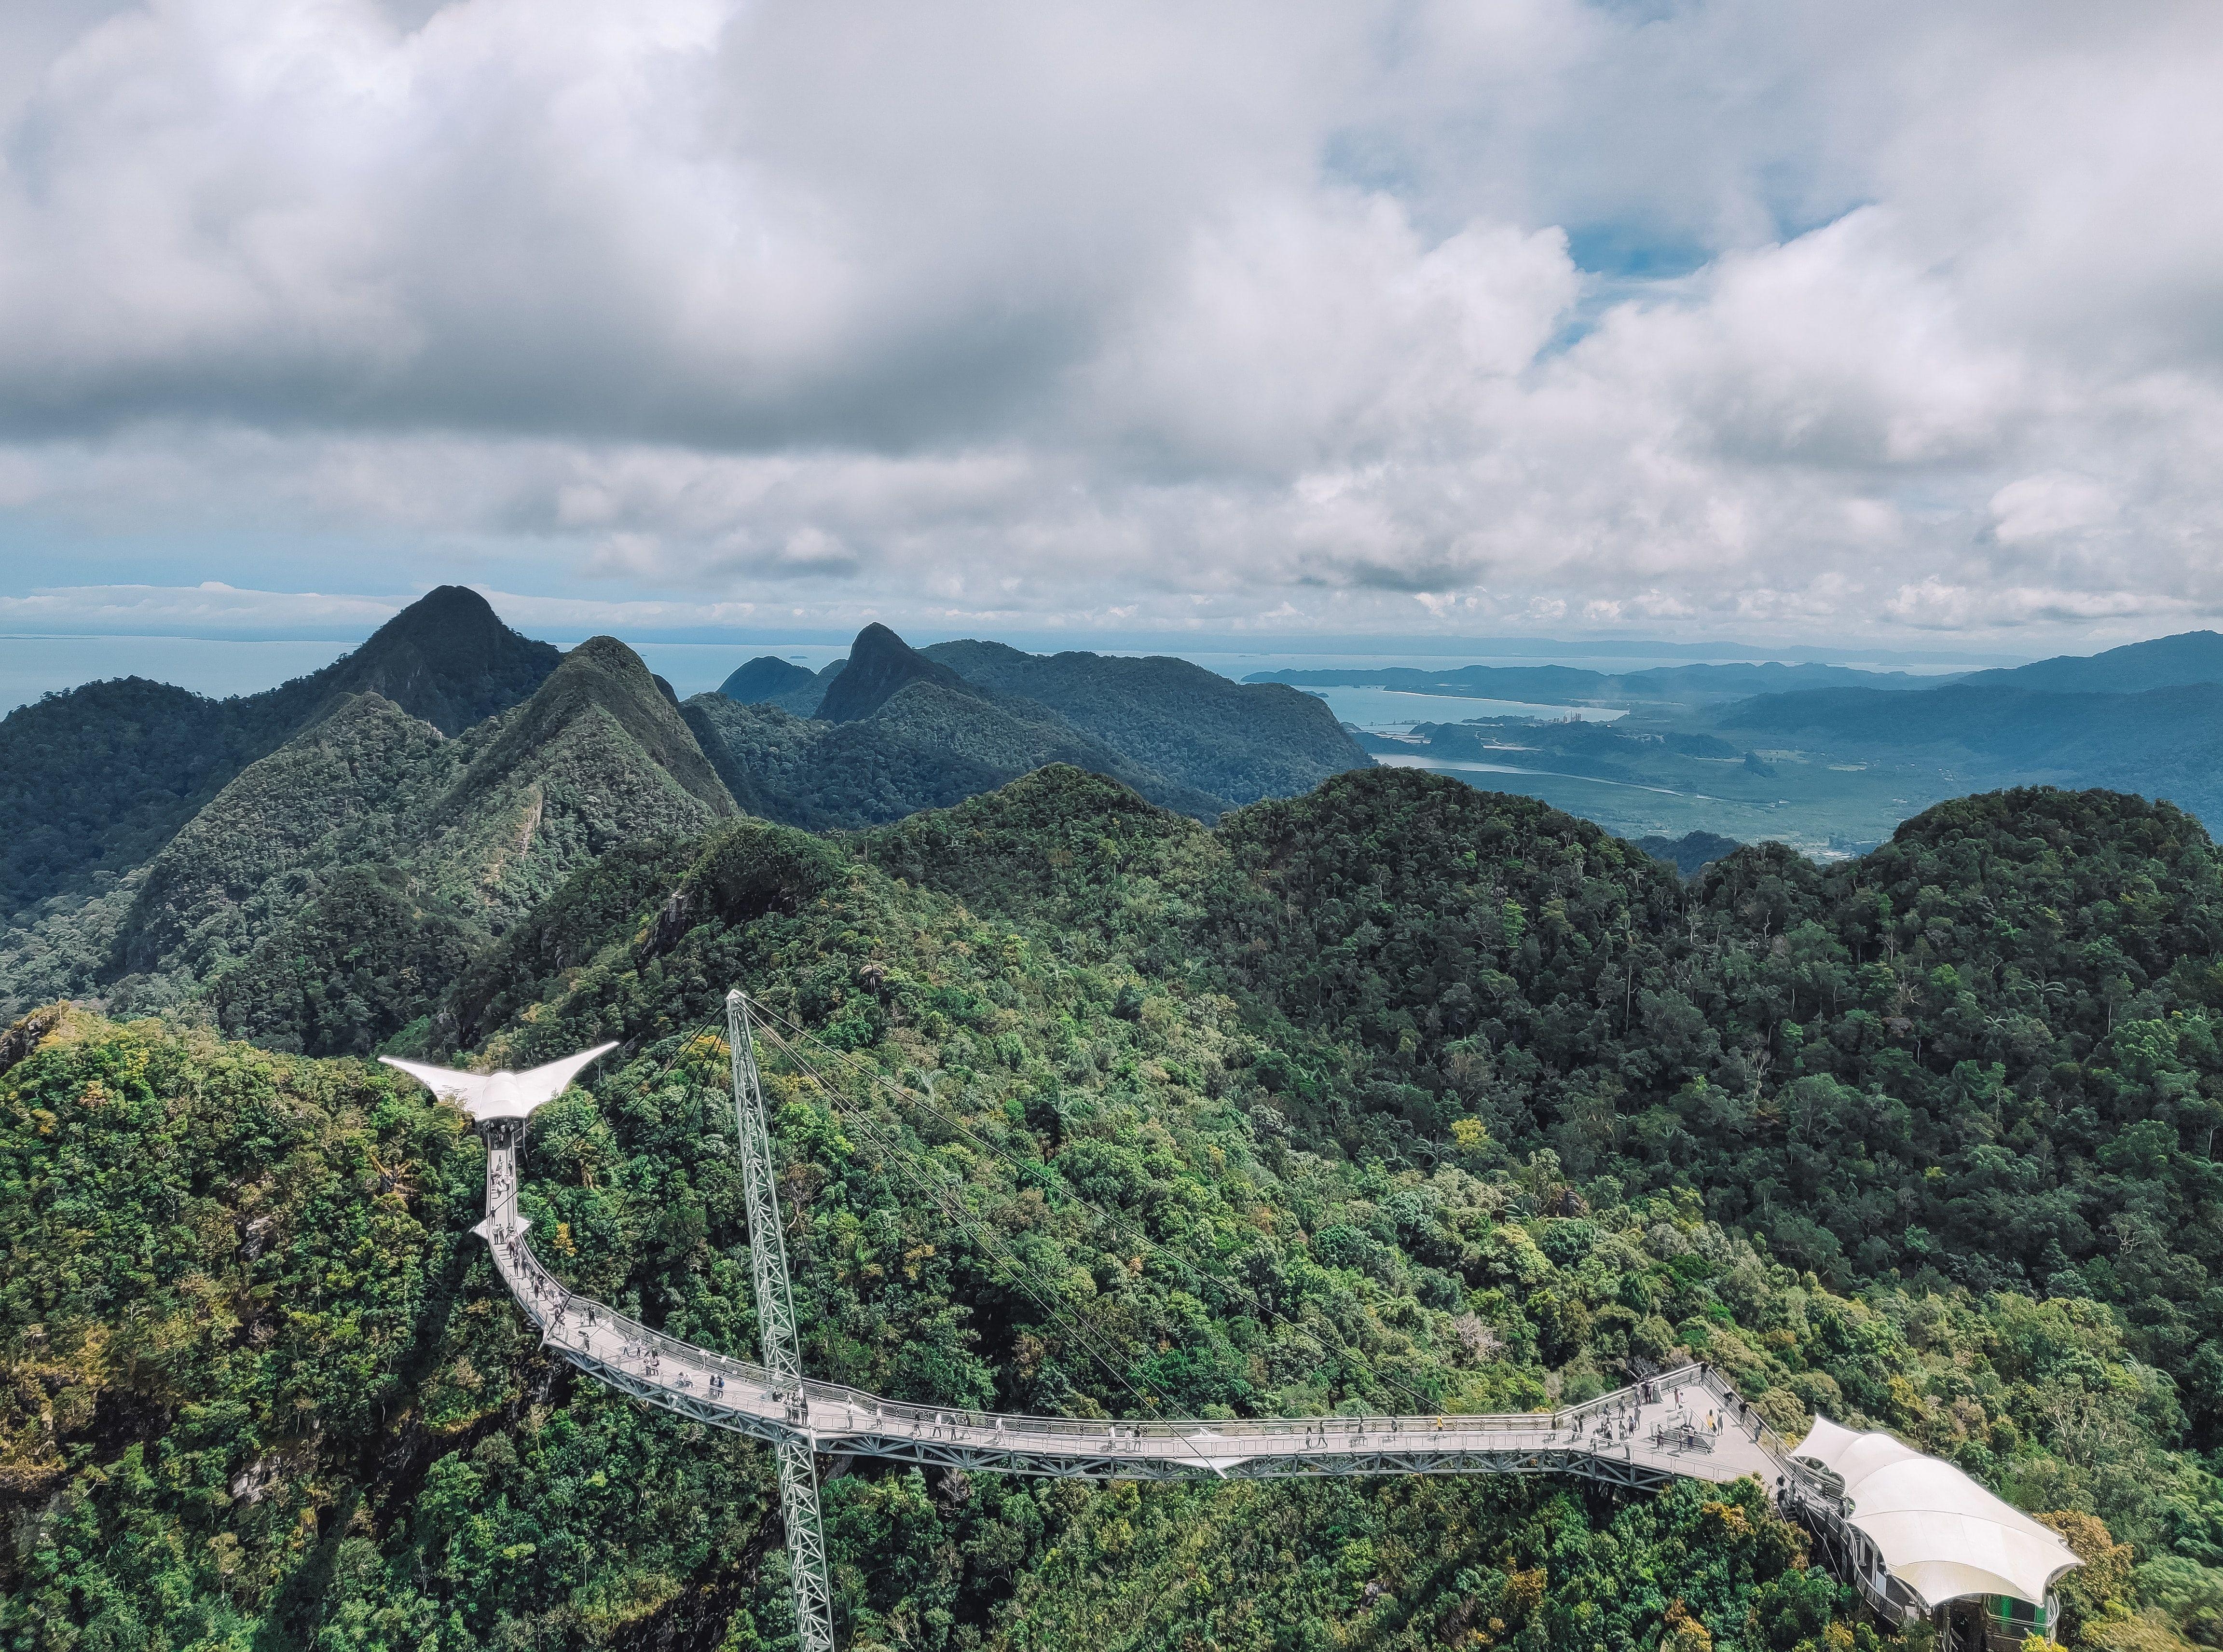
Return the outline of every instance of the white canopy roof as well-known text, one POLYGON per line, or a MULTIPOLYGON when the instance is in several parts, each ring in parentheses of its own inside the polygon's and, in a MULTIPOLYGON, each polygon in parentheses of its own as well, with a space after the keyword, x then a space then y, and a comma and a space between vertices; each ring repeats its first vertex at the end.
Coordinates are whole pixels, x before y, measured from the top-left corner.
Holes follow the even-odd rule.
POLYGON ((412 1075, 443 1098, 462 1106, 477 1121, 509 1118, 523 1119, 539 1106, 560 1095, 585 1066, 618 1045, 611 1041, 519 1074, 507 1070, 489 1074, 474 1074, 382 1055, 379 1060, 412 1075))
POLYGON ((2058 1535, 2006 1503, 1947 1462, 1916 1451, 1881 1431, 1855 1432, 1819 1416, 1795 1454, 1820 1461, 1842 1478, 1852 1508, 1848 1522, 1876 1544, 1886 1567, 1933 1608, 1953 1598, 1997 1593, 2042 1605, 2056 1577, 2081 1562, 2058 1535))

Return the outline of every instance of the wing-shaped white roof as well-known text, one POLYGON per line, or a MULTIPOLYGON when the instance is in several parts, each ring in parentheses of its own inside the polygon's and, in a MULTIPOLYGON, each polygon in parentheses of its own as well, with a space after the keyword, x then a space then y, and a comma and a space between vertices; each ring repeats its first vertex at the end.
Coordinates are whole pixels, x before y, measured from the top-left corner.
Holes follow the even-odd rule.
POLYGON ((474 1074, 389 1057, 379 1059, 417 1078, 440 1096, 463 1106, 477 1121, 506 1117, 522 1118, 563 1092, 579 1071, 600 1056, 618 1046, 609 1042, 522 1073, 504 1071, 490 1074, 474 1074))
POLYGON ((1794 1454, 1819 1460, 1842 1477, 1853 1507, 1848 1522, 1874 1542, 1887 1568, 1933 1607, 1952 1599, 1975 1594, 2000 1594, 2041 1605, 2056 1577, 2081 1562, 2059 1536, 1995 1496, 1951 1464, 1916 1451, 1881 1431, 1855 1432, 1819 1416, 1794 1454))

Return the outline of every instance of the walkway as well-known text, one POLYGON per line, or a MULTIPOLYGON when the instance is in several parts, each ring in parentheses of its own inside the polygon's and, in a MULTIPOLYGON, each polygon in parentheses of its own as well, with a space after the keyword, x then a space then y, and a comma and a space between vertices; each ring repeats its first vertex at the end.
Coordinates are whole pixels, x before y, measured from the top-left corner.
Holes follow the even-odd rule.
POLYGON ((1551 1414, 1334 1416, 1237 1420, 1098 1421, 986 1413, 908 1404, 828 1383, 778 1384, 765 1367, 670 1339, 568 1290, 532 1253, 516 1208, 519 1128, 488 1131, 488 1216, 476 1230, 488 1240, 501 1277, 549 1347, 610 1387, 683 1416, 775 1443, 799 1440, 824 1455, 856 1454, 1000 1473, 1117 1479, 1264 1478, 1307 1474, 1573 1473, 1628 1486, 1655 1486, 1678 1477, 1724 1482, 1754 1474, 1766 1485, 1791 1472, 1785 1443, 1758 1421, 1718 1373, 1695 1365, 1551 1414))

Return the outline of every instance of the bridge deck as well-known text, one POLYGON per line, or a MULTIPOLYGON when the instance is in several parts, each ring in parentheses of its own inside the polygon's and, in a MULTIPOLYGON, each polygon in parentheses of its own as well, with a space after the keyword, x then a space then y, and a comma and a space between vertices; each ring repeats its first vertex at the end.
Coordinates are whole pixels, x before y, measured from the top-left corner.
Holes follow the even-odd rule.
POLYGON ((488 1139, 488 1217, 481 1226, 507 1285, 551 1347, 602 1382, 652 1404, 767 1441, 806 1440, 817 1453, 860 1454, 1007 1473, 1131 1479, 1256 1478, 1300 1474, 1567 1473, 1629 1486, 1654 1486, 1679 1476, 1722 1483, 1751 1473, 1768 1486, 1788 1470, 1785 1446, 1758 1421, 1716 1373, 1695 1366, 1660 1376, 1643 1391, 1627 1389, 1549 1414, 1373 1416, 1230 1420, 1099 1421, 984 1413, 909 1404, 828 1383, 779 1384, 765 1367, 670 1339, 568 1290, 532 1254, 516 1209, 516 1143, 488 1139))

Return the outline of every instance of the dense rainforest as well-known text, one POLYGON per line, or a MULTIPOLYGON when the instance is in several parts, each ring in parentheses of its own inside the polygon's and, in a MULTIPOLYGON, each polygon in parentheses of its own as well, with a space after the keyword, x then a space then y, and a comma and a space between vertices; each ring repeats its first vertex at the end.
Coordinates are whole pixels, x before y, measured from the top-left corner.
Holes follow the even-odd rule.
POLYGON ((260 694, 219 700, 138 678, 91 683, 12 711, 0 724, 0 916, 12 916, 42 901, 104 887, 159 848, 241 770, 327 713, 350 694, 379 694, 444 733, 455 734, 525 700, 557 666, 558 650, 505 627, 481 596, 463 587, 437 587, 354 651, 321 670, 260 694))
MULTIPOLYGON (((1693 878, 1543 805, 1406 770, 1364 770, 1200 825, 1079 769, 1053 767, 953 807, 830 838, 743 817, 620 845, 575 870, 464 964, 412 1047, 513 1067, 614 1038, 622 1050, 533 1121, 524 1198, 546 1259, 580 1286, 689 1340, 746 1351, 755 1338, 718 1000, 739 982, 817 1040, 768 1058, 809 1368, 905 1398, 1090 1416, 1546 1407, 1615 1385, 1635 1360, 1712 1359, 1785 1429, 1817 1414, 1892 1428, 2056 1524, 2088 1561, 2062 1589, 2069 1642, 2127 1649, 2223 1644, 2223 1364, 2216 1352, 2223 861, 2189 816, 2128 796, 2024 790, 1933 808, 1862 858, 1823 868, 1767 845, 1729 853, 1693 878)), ((0 1645, 27 1648, 792 1646, 775 1489, 759 1448, 614 1398, 543 1357, 474 1239, 483 1154, 460 1117, 387 1069, 230 1043, 186 1010, 134 1021, 57 1005, 0 1037, 0 1645)), ((1549 1479, 1101 1487, 896 1469, 836 1463, 825 1489, 842 1634, 855 1647, 1848 1649, 1879 1640, 1754 1485, 1635 1495, 1549 1479)))

